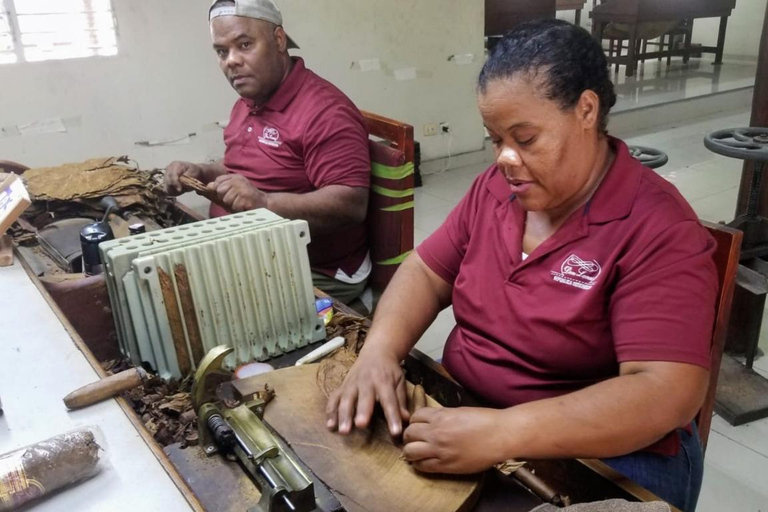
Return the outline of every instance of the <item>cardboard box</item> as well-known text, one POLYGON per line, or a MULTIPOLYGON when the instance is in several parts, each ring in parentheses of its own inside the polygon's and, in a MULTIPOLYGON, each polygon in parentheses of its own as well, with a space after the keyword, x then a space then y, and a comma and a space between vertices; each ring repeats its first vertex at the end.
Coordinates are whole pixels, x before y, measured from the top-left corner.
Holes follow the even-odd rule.
POLYGON ((31 203, 28 193, 22 181, 17 175, 0 173, 0 236, 2 236, 11 225, 24 211, 31 203))

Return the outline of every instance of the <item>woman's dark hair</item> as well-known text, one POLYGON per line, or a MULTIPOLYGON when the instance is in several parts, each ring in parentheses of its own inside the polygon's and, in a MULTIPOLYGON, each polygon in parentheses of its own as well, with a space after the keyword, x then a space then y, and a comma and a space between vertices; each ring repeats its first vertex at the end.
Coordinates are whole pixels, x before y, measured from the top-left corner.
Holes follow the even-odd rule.
POLYGON ((617 100, 609 74, 609 68, 601 45, 585 30, 565 21, 548 19, 523 23, 505 35, 494 47, 479 76, 478 91, 484 94, 490 81, 527 75, 538 80, 537 84, 543 85, 546 98, 557 102, 563 110, 572 109, 577 103, 584 90, 593 90, 600 99, 599 128, 602 133, 606 131, 608 113, 617 100))

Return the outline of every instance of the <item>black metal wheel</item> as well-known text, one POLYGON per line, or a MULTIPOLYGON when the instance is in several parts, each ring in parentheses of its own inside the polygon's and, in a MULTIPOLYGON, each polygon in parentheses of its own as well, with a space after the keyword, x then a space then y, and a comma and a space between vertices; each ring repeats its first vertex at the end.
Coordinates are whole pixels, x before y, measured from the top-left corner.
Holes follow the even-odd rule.
POLYGON ((712 152, 725 156, 738 159, 762 162, 768 161, 768 128, 762 128, 758 127, 752 128, 737 128, 718 130, 707 135, 704 140, 704 145, 712 152))
POLYGON ((629 150, 632 157, 639 161, 644 165, 652 169, 658 168, 664 165, 668 162, 668 157, 666 153, 656 149, 642 146, 629 146, 629 150))

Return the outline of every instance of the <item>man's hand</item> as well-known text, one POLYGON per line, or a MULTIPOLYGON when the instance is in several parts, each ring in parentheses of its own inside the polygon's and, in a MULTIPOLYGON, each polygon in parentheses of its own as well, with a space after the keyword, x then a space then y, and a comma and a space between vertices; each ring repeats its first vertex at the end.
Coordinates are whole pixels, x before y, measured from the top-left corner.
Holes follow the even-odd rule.
POLYGON ((403 436, 405 444, 403 451, 405 457, 419 471, 432 473, 470 474, 483 471, 508 458, 502 454, 503 438, 507 433, 502 421, 503 411, 494 409, 461 407, 463 408, 422 408, 415 412, 403 436))
POLYGON ((349 372, 340 388, 330 396, 326 410, 328 430, 336 430, 343 435, 349 434, 354 427, 362 429, 369 425, 376 401, 380 403, 385 415, 391 436, 398 436, 402 431, 403 421, 408 419, 407 396, 404 373, 397 358, 377 352, 365 352, 365 348, 349 372))
POLYGON ((251 184, 247 178, 238 174, 229 173, 218 177, 212 182, 208 184, 208 189, 217 194, 220 199, 221 204, 231 212, 240 212, 267 207, 267 201, 268 195, 251 184))
POLYGON ((183 175, 202 180, 205 175, 201 166, 193 163, 178 161, 174 161, 166 167, 164 178, 164 185, 166 190, 169 195, 179 195, 185 191, 183 186, 178 179, 183 175))

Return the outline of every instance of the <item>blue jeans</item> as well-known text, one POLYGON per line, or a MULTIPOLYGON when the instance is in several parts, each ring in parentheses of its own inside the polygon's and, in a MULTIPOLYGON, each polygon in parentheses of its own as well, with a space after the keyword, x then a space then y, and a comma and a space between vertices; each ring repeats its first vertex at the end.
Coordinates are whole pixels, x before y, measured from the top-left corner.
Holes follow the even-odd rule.
POLYGON ((684 512, 694 512, 701 488, 703 475, 703 454, 698 431, 694 421, 691 435, 683 429, 678 429, 680 440, 680 448, 677 456, 668 456, 647 452, 635 452, 624 456, 602 459, 606 464, 684 512))

